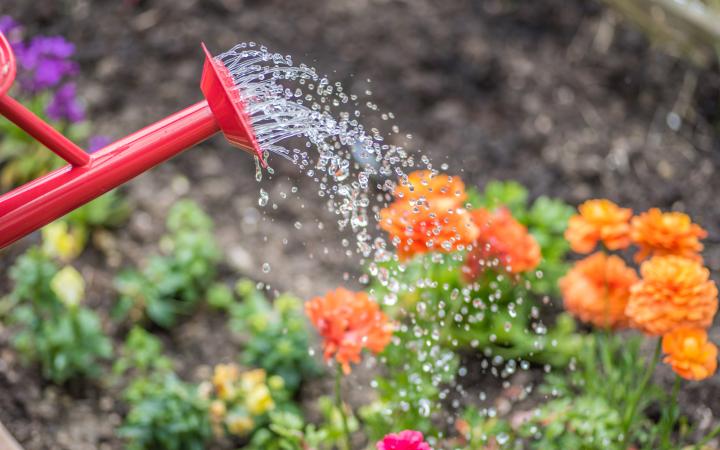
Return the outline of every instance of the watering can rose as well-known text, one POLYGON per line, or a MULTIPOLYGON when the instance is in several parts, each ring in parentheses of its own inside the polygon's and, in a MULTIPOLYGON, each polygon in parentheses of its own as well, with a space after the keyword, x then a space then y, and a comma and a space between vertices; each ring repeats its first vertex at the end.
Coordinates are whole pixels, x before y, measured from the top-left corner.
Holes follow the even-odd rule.
POLYGON ((305 310, 311 322, 317 329, 323 340, 324 359, 328 360, 334 357, 341 366, 345 375, 350 373, 350 363, 359 363, 362 350, 366 348, 376 354, 382 352, 391 340, 394 326, 380 309, 377 303, 372 300, 365 292, 353 292, 343 288, 338 288, 322 297, 317 297, 306 303, 305 310))

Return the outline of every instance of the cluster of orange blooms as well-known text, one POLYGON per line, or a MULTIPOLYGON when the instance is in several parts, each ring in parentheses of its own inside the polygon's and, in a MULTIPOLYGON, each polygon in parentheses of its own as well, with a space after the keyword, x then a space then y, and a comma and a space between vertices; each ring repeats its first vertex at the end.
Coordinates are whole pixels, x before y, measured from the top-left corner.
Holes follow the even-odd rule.
MULTIPOLYGON (((380 212, 382 228, 388 232, 397 249, 399 258, 404 259, 431 252, 448 253, 469 248, 464 271, 469 278, 474 279, 492 261, 511 274, 533 270, 541 260, 540 247, 525 227, 514 219, 508 210, 502 208, 494 211, 479 209, 468 211, 464 206, 467 196, 463 182, 458 178, 426 171, 417 171, 409 175, 407 179, 399 184, 394 193, 395 201, 380 212)), ((350 363, 359 363, 363 348, 379 354, 392 339, 393 325, 375 302, 365 292, 352 292, 340 287, 322 297, 317 297, 306 303, 305 311, 323 339, 324 358, 328 360, 334 357, 346 374, 350 372, 350 363)))
POLYGON ((677 212, 661 212, 657 207, 634 217, 630 209, 622 208, 607 200, 590 200, 579 206, 579 214, 571 218, 565 235, 572 249, 579 253, 591 253, 599 243, 609 250, 623 250, 634 244, 638 249, 634 258, 640 265, 640 276, 619 257, 600 251, 578 262, 560 281, 565 308, 582 320, 599 327, 614 328, 632 327, 652 336, 662 336, 662 349, 666 355, 664 360, 678 375, 691 380, 701 380, 714 374, 717 366, 717 347, 709 341, 706 330, 711 324, 718 307, 718 291, 699 255, 703 248, 701 241, 708 234, 685 214, 677 212))
POLYGON ((365 292, 353 292, 343 288, 338 288, 322 297, 316 297, 305 304, 305 311, 311 322, 317 329, 323 340, 323 347, 324 357, 326 361, 334 357, 346 375, 350 373, 350 363, 359 363, 361 358, 361 352, 365 348, 376 354, 382 352, 391 340, 394 326, 380 309, 378 304, 371 299, 365 292))
POLYGON ((430 252, 450 253, 459 250, 469 249, 464 271, 470 280, 476 278, 488 265, 493 263, 510 273, 520 273, 534 269, 541 261, 540 247, 524 226, 515 220, 507 209, 501 208, 494 211, 483 209, 466 210, 464 203, 467 198, 464 183, 459 178, 426 171, 415 171, 398 185, 394 193, 395 201, 380 212, 380 225, 389 235, 396 247, 400 260, 430 252))

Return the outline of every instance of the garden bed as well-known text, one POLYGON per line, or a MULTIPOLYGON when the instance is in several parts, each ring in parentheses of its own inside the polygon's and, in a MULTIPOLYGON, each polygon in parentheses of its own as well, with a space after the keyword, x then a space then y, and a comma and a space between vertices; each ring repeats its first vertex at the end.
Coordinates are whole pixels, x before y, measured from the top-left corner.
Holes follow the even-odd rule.
MULTIPOLYGON (((247 2, 182 0, 78 2, 67 8, 58 2, 29 3, 13 0, 0 6, 0 14, 10 14, 33 32, 60 34, 76 43, 82 73, 79 86, 94 124, 104 133, 117 138, 200 98, 198 87, 201 39, 217 52, 242 41, 253 40, 312 64, 353 91, 365 91, 370 77, 374 101, 395 114, 395 121, 438 166, 444 162, 469 185, 481 187, 490 179, 515 179, 529 187, 532 196, 553 195, 575 204, 587 198, 607 197, 640 211, 652 206, 685 210, 710 233, 704 256, 715 277, 720 266, 720 207, 713 197, 720 184, 717 174, 720 142, 714 128, 719 117, 720 79, 716 70, 702 70, 652 49, 640 34, 624 26, 598 3, 577 1, 511 2, 338 2, 329 0, 312 8, 294 1, 247 2), (675 112, 683 121, 678 133, 669 127, 675 112)), ((278 158, 271 162, 276 174, 256 184, 252 159, 217 138, 134 180, 123 190, 135 209, 127 224, 113 233, 113 251, 106 253, 90 248, 75 264, 89 283, 87 306, 98 312, 117 346, 121 344, 128 329, 117 328, 108 317, 118 297, 111 283, 119 268, 139 264, 147 254, 156 252, 168 209, 178 198, 194 198, 216 223, 216 237, 224 254, 219 277, 231 284, 241 275, 271 285, 271 291, 289 291, 305 300, 342 284, 344 272, 356 279, 361 267, 343 255, 334 217, 315 194, 317 186, 292 165, 278 158), (266 189, 279 208, 257 208, 259 187, 266 189), (281 200, 280 192, 287 192, 296 185, 301 195, 281 200)), ((122 444, 113 432, 125 413, 118 391, 91 382, 58 387, 43 381, 36 367, 21 365, 9 342, 10 329, 0 327, 0 419, 26 449, 119 449, 122 444)), ((204 307, 169 331, 157 332, 183 380, 200 381, 207 377, 215 364, 232 361, 243 345, 224 325, 224 315, 204 307)), ((720 412, 720 382, 717 377, 682 391, 683 411, 695 420, 715 423, 720 412)), ((470 392, 481 384, 490 402, 512 395, 512 389, 472 369, 463 383, 470 392)), ((372 391, 368 386, 375 368, 359 368, 344 389, 353 405, 366 404, 372 391)), ((330 393, 330 379, 311 382, 300 393, 310 419, 318 414, 311 406, 317 392, 330 393)), ((2 252, 0 262, 4 269, 38 237, 31 237, 2 252)), ((528 372, 510 386, 528 386, 542 370, 528 372)), ((5 269, 0 274, 0 294, 11 290, 5 269)), ((720 338, 720 330, 713 328, 710 337, 720 338)))

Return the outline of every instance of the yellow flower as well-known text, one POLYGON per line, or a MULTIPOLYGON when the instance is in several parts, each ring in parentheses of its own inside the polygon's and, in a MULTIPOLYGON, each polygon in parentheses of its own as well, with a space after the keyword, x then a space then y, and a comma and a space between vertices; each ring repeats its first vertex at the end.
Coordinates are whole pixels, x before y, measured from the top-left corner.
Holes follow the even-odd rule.
POLYGON ((211 417, 213 421, 219 421, 223 419, 227 412, 226 406, 224 402, 220 400, 214 400, 210 406, 210 411, 211 417))
POLYGON ((284 389, 285 385, 285 381, 284 380, 281 376, 276 375, 272 376, 268 379, 268 387, 274 390, 280 390, 284 389))
POLYGON ((257 385, 251 390, 246 393, 245 404, 248 411, 254 416, 259 416, 270 410, 274 409, 275 405, 267 385, 263 384, 257 385))
POLYGON ((226 423, 229 432, 235 435, 242 436, 247 434, 253 430, 254 426, 254 422, 252 418, 247 416, 241 415, 232 415, 227 418, 226 423))
POLYGON ((75 227, 71 230, 67 223, 62 221, 58 221, 47 225, 42 230, 42 245, 43 251, 52 257, 57 258, 64 262, 68 262, 74 259, 80 254, 84 247, 86 239, 85 233, 80 229, 75 227))
POLYGON ((71 266, 66 266, 54 275, 50 283, 50 287, 57 297, 68 307, 73 308, 80 304, 84 298, 85 292, 85 283, 83 277, 76 269, 71 266))
POLYGON ((231 399, 235 397, 237 389, 234 385, 239 380, 239 367, 235 364, 220 364, 215 367, 212 382, 218 397, 223 400, 231 399))
POLYGON ((243 372, 240 378, 242 389, 245 391, 250 391, 256 387, 256 386, 264 384, 266 379, 266 374, 265 370, 261 369, 255 369, 249 371, 243 372))

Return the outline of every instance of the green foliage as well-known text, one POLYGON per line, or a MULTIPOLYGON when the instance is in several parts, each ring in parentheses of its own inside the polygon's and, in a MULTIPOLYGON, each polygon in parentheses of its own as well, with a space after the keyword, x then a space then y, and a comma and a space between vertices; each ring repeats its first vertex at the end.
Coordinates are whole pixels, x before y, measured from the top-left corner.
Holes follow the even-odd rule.
POLYGON ((457 355, 432 341, 430 327, 422 330, 418 327, 401 327, 395 334, 394 340, 381 355, 381 360, 385 365, 385 372, 375 379, 378 400, 360 409, 360 415, 366 426, 366 432, 372 441, 378 440, 388 433, 406 429, 411 429, 423 432, 426 436, 436 436, 440 433, 432 419, 433 413, 444 408, 441 404, 441 394, 446 385, 453 381, 459 364, 457 355))
POLYGON ((672 428, 661 422, 655 424, 644 413, 651 404, 672 405, 673 401, 656 385, 643 386, 643 373, 654 369, 657 361, 642 357, 640 346, 642 339, 637 336, 630 338, 596 332, 586 342, 574 364, 575 370, 548 375, 540 391, 548 400, 529 415, 523 423, 514 427, 504 420, 486 417, 473 410, 468 410, 464 416, 468 431, 462 436, 469 450, 494 443, 503 442, 502 448, 528 448, 542 450, 573 448, 593 450, 607 449, 622 450, 632 447, 646 449, 668 449, 681 448, 677 444, 667 445, 662 440, 672 428))
MULTIPOLYGON (((342 448, 344 440, 344 434, 340 412, 329 397, 319 397, 318 406, 322 416, 322 422, 319 426, 312 424, 305 424, 301 416, 295 412, 281 411, 270 413, 269 417, 270 421, 267 426, 259 429, 253 434, 249 443, 242 449, 251 450, 331 450, 337 448, 342 448)), ((351 432, 359 430, 359 423, 353 415, 348 416, 348 425, 351 432)))
POLYGON ((170 327, 178 320, 178 316, 189 313, 206 294, 207 290, 213 281, 220 256, 220 251, 214 239, 212 221, 195 203, 188 200, 181 200, 173 206, 167 218, 168 234, 161 240, 161 246, 165 248, 167 254, 152 256, 142 271, 126 270, 119 274, 115 281, 116 288, 120 294, 120 301, 115 313, 119 318, 129 315, 134 322, 145 316, 160 326, 170 327))
POLYGON ((555 433, 552 439, 572 440, 586 438, 591 435, 604 436, 607 432, 611 436, 626 436, 625 444, 616 443, 603 448, 622 448, 630 443, 641 445, 647 444, 652 432, 652 424, 644 413, 650 404, 667 400, 666 395, 660 388, 652 384, 641 386, 643 373, 654 370, 657 360, 652 361, 642 355, 641 348, 642 338, 638 336, 627 337, 596 331, 591 337, 578 355, 577 370, 563 374, 550 374, 541 392, 556 396, 562 401, 572 400, 574 409, 579 409, 566 417, 568 421, 592 413, 579 410, 581 405, 574 401, 582 399, 585 404, 607 405, 619 413, 619 424, 609 417, 595 430, 583 430, 588 436, 574 436, 555 433), (611 424, 616 424, 611 431, 604 429, 611 424))
POLYGON ((163 346, 161 341, 150 333, 140 327, 136 326, 131 329, 121 350, 118 358, 113 366, 113 373, 116 375, 121 375, 131 370, 136 374, 145 376, 157 372, 166 372, 172 370, 172 363, 170 359, 163 355, 163 346))
POLYGON ((78 272, 68 266, 62 270, 44 253, 39 248, 32 248, 21 256, 10 270, 10 275, 15 287, 6 300, 15 306, 11 313, 11 323, 20 328, 13 341, 16 348, 26 362, 39 363, 44 377, 56 383, 62 383, 77 376, 97 376, 100 370, 99 361, 110 357, 112 353, 111 343, 103 333, 100 321, 95 313, 79 305, 84 293, 84 283, 78 272))
POLYGON ((562 398, 553 400, 541 407, 535 417, 521 427, 520 435, 532 439, 532 447, 539 450, 548 450, 562 448, 580 448, 589 450, 622 449, 626 447, 620 439, 622 435, 622 421, 617 409, 610 405, 602 397, 588 396, 581 396, 573 398, 562 398))
POLYGON ((97 228, 111 228, 122 224, 127 218, 130 213, 130 207, 126 200, 121 196, 117 190, 113 190, 78 208, 71 212, 63 218, 72 226, 80 227, 86 230, 91 230, 97 228))
MULTIPOLYGON (((62 166, 68 164, 22 130, 9 121, 1 120, 0 125, 0 188, 6 190, 36 178, 62 166)), ((75 142, 83 142, 89 137, 90 127, 87 121, 73 124, 63 123, 52 123, 59 131, 75 142)), ((48 91, 23 101, 23 105, 42 118, 48 120, 45 111, 51 95, 48 91)))
POLYGON ((178 450, 200 450, 205 448, 211 437, 211 429, 208 414, 209 401, 200 394, 196 385, 184 383, 173 373, 171 360, 163 355, 163 346, 159 339, 136 325, 129 333, 113 368, 115 376, 131 373, 134 377, 122 394, 130 409, 122 426, 117 430, 117 434, 126 441, 126 449, 131 450, 153 450, 157 449, 178 450))
MULTIPOLYGON (((258 291, 250 280, 242 280, 237 283, 236 290, 242 301, 233 303, 229 306, 231 330, 246 335, 246 344, 241 356, 242 362, 248 366, 264 368, 270 375, 282 376, 289 391, 296 392, 303 380, 320 374, 320 368, 314 359, 309 355, 310 335, 304 316, 302 302, 297 298, 287 294, 281 295, 271 304, 262 293, 258 291)), ((225 297, 227 293, 222 293, 218 290, 215 294, 217 303, 217 297, 225 297)), ((228 299, 224 298, 220 303, 226 304, 228 299)))
POLYGON ((123 425, 118 431, 118 435, 126 440, 128 450, 204 450, 212 434, 208 414, 208 401, 200 396, 195 385, 184 383, 171 373, 137 379, 126 391, 126 399, 130 408, 123 425))
POLYGON ((255 432, 247 445, 243 448, 247 450, 304 450, 308 448, 319 448, 319 444, 327 440, 327 437, 324 433, 316 431, 313 425, 306 426, 301 416, 287 411, 270 413, 270 424, 265 428, 261 428, 255 432), (312 441, 316 445, 311 445, 312 441))

